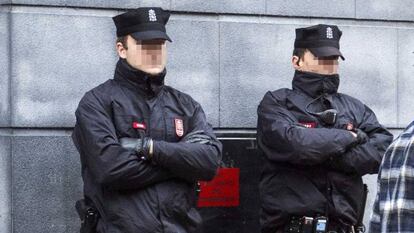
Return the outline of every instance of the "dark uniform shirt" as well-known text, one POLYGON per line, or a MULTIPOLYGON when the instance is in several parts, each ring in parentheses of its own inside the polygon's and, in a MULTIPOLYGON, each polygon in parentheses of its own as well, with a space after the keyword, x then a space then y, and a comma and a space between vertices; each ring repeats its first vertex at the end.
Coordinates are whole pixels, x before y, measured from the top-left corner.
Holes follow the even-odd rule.
POLYGON ((99 211, 101 218, 98 224, 98 233, 157 233, 198 232, 201 219, 195 208, 195 185, 197 180, 209 180, 214 177, 220 162, 222 146, 213 133, 211 126, 206 121, 205 115, 200 105, 189 96, 163 84, 165 71, 156 77, 148 77, 144 72, 133 69, 122 58, 117 65, 114 79, 106 82, 86 93, 80 102, 76 114, 77 121, 72 137, 81 157, 84 194, 93 201, 99 211), (147 127, 145 134, 154 140, 154 155, 150 162, 141 160, 134 150, 123 148, 118 140, 123 137, 139 138, 139 131, 132 124, 143 124, 147 127), (209 144, 189 143, 180 141, 186 134, 200 129, 212 139, 209 144))
POLYGON ((286 224, 292 216, 308 216, 327 215, 331 221, 352 225, 356 224, 358 215, 362 208, 363 185, 361 175, 377 173, 383 153, 392 140, 392 135, 382 126, 378 122, 374 113, 366 106, 358 100, 347 95, 338 93, 339 76, 327 77, 311 73, 296 71, 293 81, 293 89, 281 89, 266 93, 258 108, 258 144, 264 155, 265 161, 260 184, 261 212, 261 222, 262 233, 273 233, 279 228, 286 224), (326 125, 320 119, 309 112, 319 112, 331 108, 338 109, 338 116, 334 125, 326 125), (369 139, 366 143, 356 145, 356 140, 347 129, 358 128, 362 130, 368 135, 369 139), (324 97, 315 101, 320 96, 324 97))

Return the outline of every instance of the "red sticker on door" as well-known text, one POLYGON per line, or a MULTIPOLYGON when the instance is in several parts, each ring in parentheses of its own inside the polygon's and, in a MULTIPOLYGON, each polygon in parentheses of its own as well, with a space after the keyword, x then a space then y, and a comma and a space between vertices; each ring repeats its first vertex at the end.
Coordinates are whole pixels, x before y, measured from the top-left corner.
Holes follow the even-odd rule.
POLYGON ((178 137, 182 137, 184 133, 184 127, 183 120, 178 118, 175 118, 175 126, 176 134, 178 137))
POLYGON ((213 180, 209 181, 200 181, 200 191, 198 200, 197 207, 234 207, 239 206, 240 201, 239 192, 239 186, 240 168, 220 168, 217 174, 213 180))

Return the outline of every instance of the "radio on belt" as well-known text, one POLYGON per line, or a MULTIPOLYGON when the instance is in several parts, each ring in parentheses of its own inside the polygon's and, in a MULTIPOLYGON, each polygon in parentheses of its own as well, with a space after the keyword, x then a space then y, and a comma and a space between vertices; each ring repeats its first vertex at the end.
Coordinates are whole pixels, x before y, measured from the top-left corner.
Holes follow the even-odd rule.
POLYGON ((314 233, 325 233, 327 230, 327 219, 328 218, 320 216, 322 217, 316 217, 314 220, 314 233))

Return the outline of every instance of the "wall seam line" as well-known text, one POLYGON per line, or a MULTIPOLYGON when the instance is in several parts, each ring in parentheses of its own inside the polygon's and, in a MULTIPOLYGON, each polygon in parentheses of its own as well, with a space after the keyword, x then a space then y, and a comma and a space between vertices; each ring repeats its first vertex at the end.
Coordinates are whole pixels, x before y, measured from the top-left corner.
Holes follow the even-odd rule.
POLYGON ((8 117, 8 123, 7 121, 8 126, 12 126, 12 106, 13 108, 12 101, 12 93, 11 95, 12 89, 12 40, 12 15, 11 10, 12 12, 12 7, 10 6, 7 13, 7 23, 8 23, 7 27, 8 41, 7 40, 8 48, 8 52, 7 50, 8 56, 8 83, 8 106, 9 110, 8 117))
MULTIPOLYGON (((241 16, 252 17, 263 16, 272 17, 279 18, 277 17, 284 18, 302 18, 335 20, 351 20, 356 21, 379 22, 384 22, 388 23, 392 22, 401 23, 414 23, 414 20, 394 20, 378 18, 356 18, 356 10, 355 11, 355 17, 333 17, 313 16, 287 15, 267 14, 267 11, 264 15, 256 14, 236 13, 228 12, 220 13, 220 15, 229 16, 241 16)), ((80 10, 116 11, 126 11, 132 8, 125 8, 103 7, 96 7, 90 6, 86 7, 82 6, 70 6, 66 5, 62 6, 56 5, 45 5, 23 4, 3 4, 2 6, 26 7, 41 8, 71 9, 80 10)), ((170 10, 170 12, 175 14, 190 15, 213 15, 211 16, 217 15, 217 12, 188 11, 178 11, 170 10)), ((170 5, 172 6, 171 0, 170 5)), ((356 4, 354 8, 356 9, 356 4)), ((267 9, 267 3, 266 6, 267 9)))
POLYGON ((218 103, 219 101, 218 110, 218 127, 221 127, 221 111, 222 107, 221 98, 221 65, 222 67, 221 60, 221 23, 219 18, 218 25, 218 95, 218 103))
POLYGON ((354 19, 357 19, 357 0, 354 0, 354 19))
POLYGON ((398 29, 396 29, 396 72, 397 70, 396 76, 397 74, 396 83, 396 118, 397 116, 396 122, 397 127, 401 127, 400 116, 400 105, 399 107, 400 101, 400 93, 399 95, 400 86, 399 88, 400 83, 400 79, 399 60, 399 36, 400 30, 398 29))

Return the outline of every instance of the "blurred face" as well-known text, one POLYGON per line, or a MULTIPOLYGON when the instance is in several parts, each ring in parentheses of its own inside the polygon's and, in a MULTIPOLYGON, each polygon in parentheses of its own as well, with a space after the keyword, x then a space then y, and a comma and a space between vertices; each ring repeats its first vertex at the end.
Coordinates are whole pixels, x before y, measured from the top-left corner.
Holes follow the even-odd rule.
POLYGON ((161 73, 164 69, 166 65, 167 55, 166 41, 161 39, 148 40, 140 41, 136 40, 128 35, 126 40, 127 48, 125 48, 119 41, 116 46, 119 57, 126 59, 129 65, 136 69, 140 70, 149 74, 154 75, 161 73))
POLYGON ((292 62, 294 69, 302 71, 315 73, 319 74, 326 75, 338 74, 338 56, 326 57, 316 57, 308 50, 306 50, 302 59, 297 56, 293 56, 292 58, 292 62))

